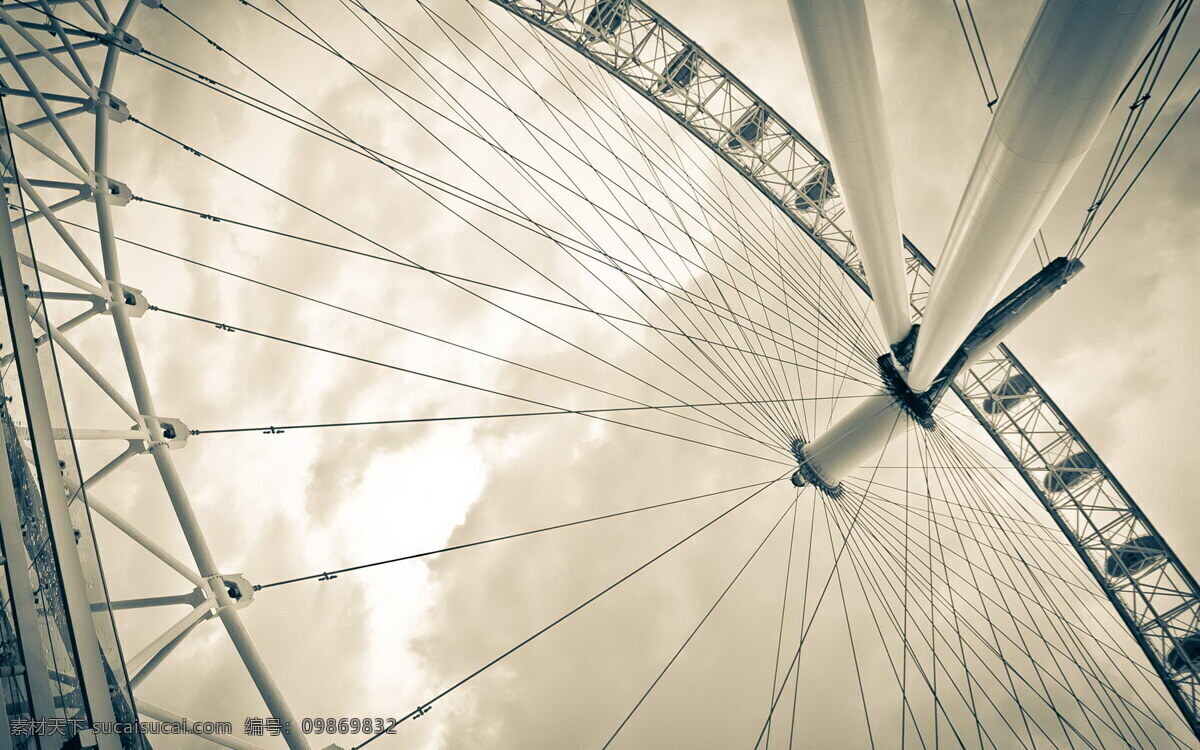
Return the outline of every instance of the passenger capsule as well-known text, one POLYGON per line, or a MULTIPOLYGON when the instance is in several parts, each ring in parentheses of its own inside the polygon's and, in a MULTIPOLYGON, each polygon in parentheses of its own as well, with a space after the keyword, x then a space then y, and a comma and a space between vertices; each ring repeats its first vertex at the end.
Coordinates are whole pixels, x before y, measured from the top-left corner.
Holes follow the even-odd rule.
POLYGON ((1096 460, 1092 454, 1086 451, 1081 451, 1070 456, 1051 467, 1050 472, 1046 477, 1043 484, 1044 488, 1050 492, 1059 492, 1074 486, 1084 479, 1089 473, 1097 468, 1096 460))
POLYGON ((1153 567, 1166 558, 1162 540, 1152 534, 1131 539, 1120 545, 1111 553, 1106 561, 1105 570, 1110 577, 1131 576, 1153 567))
POLYGON ((760 105, 755 105, 745 112, 732 128, 733 136, 726 143, 727 147, 734 150, 740 149, 745 145, 754 143, 762 136, 767 120, 767 111, 760 105))
POLYGON ((585 20, 586 28, 585 32, 588 37, 593 40, 613 34, 620 26, 624 18, 626 0, 602 0, 594 5, 585 20))
POLYGON ((1189 660, 1200 667, 1200 633, 1193 633, 1180 639, 1167 653, 1166 660, 1169 667, 1174 671, 1179 672, 1193 669, 1189 664, 1189 660))
POLYGON ((985 400, 982 405, 984 410, 990 414, 998 414, 1014 406, 1030 394, 1033 389, 1033 381, 1028 375, 1018 372, 1010 376, 992 391, 992 395, 985 400))
POLYGON ((825 202, 833 195, 834 179, 833 174, 826 169, 822 168, 813 173, 801 187, 794 203, 796 209, 804 211, 821 209, 825 202))
POLYGON ((663 74, 665 80, 658 93, 667 93, 673 90, 681 92, 687 89, 695 75, 698 57, 696 48, 687 45, 670 61, 663 74))

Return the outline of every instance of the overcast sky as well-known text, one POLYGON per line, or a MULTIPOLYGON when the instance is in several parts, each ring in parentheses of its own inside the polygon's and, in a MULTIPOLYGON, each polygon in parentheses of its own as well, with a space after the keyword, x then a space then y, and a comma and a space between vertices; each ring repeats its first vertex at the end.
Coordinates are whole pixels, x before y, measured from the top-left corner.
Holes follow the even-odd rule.
MULTIPOLYGON (((725 257, 719 276, 752 273, 737 253, 768 251, 764 277, 784 274, 769 258, 801 257, 776 288, 822 289, 820 300, 796 300, 796 347, 823 345, 811 366, 738 371, 746 393, 830 398, 784 414, 749 406, 694 414, 707 426, 659 412, 612 416, 642 430, 576 415, 194 436, 175 456, 221 566, 263 583, 718 491, 685 504, 381 568, 263 590, 242 613, 298 717, 402 717, 788 470, 787 439, 769 428, 788 419, 808 438, 871 384, 855 380, 880 337, 859 319, 864 304, 820 253, 733 172, 706 155, 691 136, 553 41, 544 41, 491 3, 451 0, 419 3, 365 3, 406 37, 385 48, 343 4, 298 1, 287 6, 381 85, 233 0, 170 8, 337 129, 373 150, 483 197, 517 223, 439 192, 138 59, 124 59, 115 90, 139 119, 294 199, 288 202, 130 122, 116 127, 112 170, 139 196, 493 284, 488 288, 137 202, 116 212, 118 235, 355 311, 357 316, 126 245, 124 279, 160 307, 389 364, 391 369, 154 312, 135 322, 161 413, 198 430, 392 419, 732 400, 685 343, 626 321, 680 322, 669 295, 603 266, 603 253, 628 264, 643 256, 685 292, 717 298, 719 289, 682 258, 725 257), (799 330, 823 315, 843 332, 799 330), (488 353, 486 357, 411 333, 417 330, 488 353), (469 131, 494 137, 521 168, 469 131), (596 249, 589 259, 546 237, 596 249), (762 442, 734 435, 768 423, 762 442), (513 288, 563 304, 517 296, 495 287, 513 288), (412 371, 477 385, 466 389, 412 371)), ((841 506, 777 482, 668 556, 433 705, 433 711, 372 748, 600 748, 771 529, 775 532, 612 746, 634 748, 746 748, 754 742, 823 585, 829 580, 801 665, 794 740, 799 748, 928 742, 963 728, 969 682, 951 662, 955 644, 918 641, 905 659, 891 615, 904 607, 942 611, 963 595, 962 623, 980 650, 968 669, 985 670, 989 606, 1019 607, 1036 626, 1070 614, 1090 636, 1081 649, 1125 696, 1167 725, 1135 737, 1166 748, 1181 727, 1086 574, 1012 472, 981 470, 996 517, 956 517, 947 482, 902 467, 953 460, 1001 464, 1000 456, 948 399, 945 440, 909 435, 881 457, 871 527, 858 527, 836 577, 827 577, 856 501, 841 506), (968 536, 933 544, 887 536, 926 505, 925 492, 943 498, 928 508, 956 523, 919 529, 968 536), (901 579, 888 553, 928 557, 901 579), (939 679, 949 707, 935 709, 925 679, 939 679)), ((1084 260, 1088 268, 1008 342, 1188 563, 1200 565, 1191 471, 1200 421, 1192 386, 1200 360, 1196 123, 1185 121, 1084 260)), ((989 118, 953 9, 941 1, 868 2, 894 153, 903 230, 935 262, 989 118)), ((701 2, 662 0, 653 6, 724 64, 818 146, 823 146, 785 1, 701 2)), ((199 720, 266 714, 218 624, 205 623, 138 692, 149 700, 199 720)), ((305 118, 313 116, 161 11, 142 9, 133 30, 149 50, 305 118)), ((132 462, 93 492, 188 557, 149 461, 132 462)), ((186 591, 172 574, 97 520, 113 598, 186 591)), ((1036 2, 976 3, 977 24, 1001 87, 1037 10, 1036 2)), ((1119 123, 1112 123, 1044 229, 1051 254, 1064 253, 1080 224, 1119 123)), ((1008 630, 1033 656, 1010 658, 1029 683, 1088 680, 1009 616, 1008 630)), ((1023 746, 1004 723, 1023 719, 999 676, 975 677, 991 746, 1023 746)), ((122 424, 78 373, 65 374, 75 426, 122 424)), ((182 612, 121 615, 127 657, 182 612)), ((109 330, 92 322, 78 338, 110 372, 121 372, 109 330)), ((1032 686, 1016 689, 1033 719, 1058 732, 1032 686)), ((686 321, 696 336, 721 325, 711 308, 686 321)), ((86 475, 111 455, 91 444, 82 451, 86 475)), ((1081 727, 1096 717, 1074 702, 1061 711, 1081 727)), ((786 719, 773 724, 770 747, 788 747, 786 719)), ((904 633, 928 633, 930 619, 902 619, 904 633)), ((745 312, 778 333, 790 321, 745 312)), ((1193 50, 1200 35, 1193 21, 1179 45, 1193 50)))

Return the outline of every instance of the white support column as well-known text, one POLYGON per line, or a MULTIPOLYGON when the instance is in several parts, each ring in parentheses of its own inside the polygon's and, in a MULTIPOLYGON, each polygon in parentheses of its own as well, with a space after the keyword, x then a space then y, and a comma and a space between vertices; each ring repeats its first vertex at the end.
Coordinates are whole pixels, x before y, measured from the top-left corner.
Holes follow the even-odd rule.
MULTIPOLYGON (((144 443, 131 441, 128 447, 95 472, 82 483, 90 491, 96 485, 131 458, 144 452, 144 443)), ((74 492, 79 492, 78 487, 74 492)))
MULTIPOLYGON (((93 90, 93 86, 81 76, 79 72, 72 70, 38 40, 33 34, 0 6, 0 21, 8 25, 28 44, 39 54, 37 59, 47 61, 56 68, 65 77, 75 85, 86 95, 90 95, 93 90)), ((8 58, 19 68, 20 64, 15 55, 8 58)), ((87 75, 86 71, 81 71, 83 76, 87 75)))
POLYGON ((914 423, 890 393, 881 391, 865 398, 849 412, 831 425, 822 435, 803 447, 805 462, 825 486, 835 487, 851 472, 860 467, 872 465, 891 441, 911 429, 914 423))
POLYGON ((841 187, 857 247, 861 255, 867 279, 884 334, 890 344, 896 344, 907 335, 911 326, 911 312, 904 280, 902 235, 897 211, 891 148, 885 125, 881 93, 864 0, 789 0, 818 114, 829 145, 835 175, 841 187))
MULTIPOLYGON (((157 412, 126 307, 123 303, 120 266, 112 220, 107 173, 111 90, 121 52, 117 47, 109 47, 98 89, 95 140, 95 160, 97 227, 102 251, 104 271, 112 293, 110 309, 137 407, 141 414, 154 416, 157 412)), ((309 744, 287 702, 267 667, 224 586, 211 586, 219 617, 271 715, 290 727, 284 738, 291 750, 309 750, 309 744)), ((152 439, 149 449, 198 570, 205 579, 220 578, 220 573, 172 457, 158 419, 148 419, 146 425, 152 439)), ((125 33, 142 0, 128 0, 114 31, 118 34, 125 33)))
MULTIPOLYGON (((127 400, 104 376, 66 337, 61 335, 54 326, 50 324, 37 306, 33 305, 27 305, 30 315, 53 340, 60 350, 67 354, 91 380, 98 385, 112 401, 119 408, 129 417, 139 423, 143 421, 138 409, 127 400)), ((116 303, 118 307, 122 306, 119 297, 116 303)))
POLYGON ((907 382, 916 391, 926 390, 968 334, 999 295, 1018 262, 1093 143, 1139 54, 1145 51, 1168 0, 1047 0, 1034 23, 1014 72, 1001 97, 938 262, 907 382))
POLYGON ((199 587, 205 586, 204 578, 142 532, 114 510, 91 494, 89 498, 89 507, 98 514, 169 567, 194 584, 199 587))
POLYGON ((113 611, 133 610, 169 606, 184 605, 195 607, 206 599, 202 590, 197 589, 187 594, 181 594, 128 599, 111 601, 107 605, 101 604, 93 605, 93 609, 107 609, 113 611))
POLYGON ((202 621, 212 616, 214 606, 211 599, 207 598, 199 604, 135 655, 127 660, 127 668, 132 675, 131 684, 135 686, 161 661, 161 656, 173 648, 202 621))
POLYGON ((92 284, 45 263, 39 261, 35 262, 29 255, 19 252, 18 257, 22 264, 31 268, 36 268, 41 275, 49 276, 81 290, 97 296, 104 294, 104 290, 100 287, 92 284))

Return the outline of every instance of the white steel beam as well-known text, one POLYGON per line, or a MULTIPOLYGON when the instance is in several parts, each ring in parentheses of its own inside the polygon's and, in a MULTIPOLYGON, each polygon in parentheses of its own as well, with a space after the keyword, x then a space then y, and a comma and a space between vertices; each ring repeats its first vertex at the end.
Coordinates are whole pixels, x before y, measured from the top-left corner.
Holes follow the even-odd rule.
POLYGON ((825 487, 837 487, 850 472, 873 463, 892 440, 910 430, 914 423, 891 394, 881 390, 875 394, 864 398, 848 413, 834 422, 825 432, 803 448, 804 462, 825 487))
MULTIPOLYGON (((123 296, 120 266, 109 197, 109 181, 107 177, 111 91, 121 53, 120 47, 111 46, 107 53, 97 93, 94 170, 96 181, 95 203, 97 211, 97 227, 102 253, 104 273, 112 293, 110 309, 137 407, 142 414, 153 416, 157 413, 123 296)), ((223 585, 211 586, 219 617, 270 713, 290 728, 283 737, 291 750, 309 750, 309 743, 235 607, 232 597, 223 585)), ((154 418, 145 420, 151 439, 149 450, 199 572, 206 579, 221 578, 220 573, 172 456, 160 422, 154 418)), ((125 33, 143 0, 128 0, 113 33, 118 36, 125 33)))
POLYGON ((936 376, 996 298, 1096 138, 1138 56, 1145 49, 1168 0, 1047 0, 1041 9, 992 120, 938 262, 907 382, 915 392, 929 388, 936 376))
MULTIPOLYGON (((63 76, 76 86, 86 95, 91 95, 94 89, 90 81, 85 80, 79 74, 68 67, 27 29, 0 6, 0 21, 10 26, 15 32, 39 54, 38 59, 47 61, 61 72, 63 76)), ((20 67, 19 57, 10 54, 7 58, 14 67, 20 67)), ((56 21, 51 26, 56 29, 63 38, 67 38, 56 21)), ((78 62, 76 57, 73 62, 78 62)), ((81 72, 86 76, 86 71, 81 72)))
POLYGON ((202 621, 212 616, 214 605, 211 599, 205 598, 202 602, 194 606, 193 609, 172 625, 135 655, 127 660, 127 668, 132 675, 131 684, 135 686, 148 675, 157 664, 161 662, 160 654, 172 649, 202 621))
MULTIPOLYGON (((28 267, 37 269, 40 274, 52 277, 91 294, 98 296, 104 294, 103 288, 97 286, 40 261, 36 261, 26 253, 18 253, 18 257, 21 263, 28 267)), ((105 295, 105 304, 107 304, 107 295, 105 295)))
MULTIPOLYGON (((139 423, 143 422, 142 415, 74 345, 53 326, 47 321, 39 306, 28 304, 29 316, 37 322, 61 350, 67 354, 91 380, 97 384, 120 410, 139 423)), ((123 307, 120 301, 116 306, 123 307)))
MULTIPOLYGON (((51 123, 68 149, 79 165, 85 170, 89 169, 87 161, 77 145, 57 118, 57 114, 51 106, 46 96, 41 93, 35 82, 22 64, 15 59, 15 52, 0 34, 0 50, 5 58, 10 61, 15 71, 21 79, 30 95, 36 100, 45 115, 51 119, 51 123)), ((89 87, 83 86, 83 92, 89 96, 92 92, 89 87)))
POLYGON ((106 520, 169 567, 200 588, 205 586, 205 579, 140 530, 93 494, 89 494, 88 502, 89 508, 106 520))
POLYGON ((879 320, 889 344, 899 343, 911 329, 911 313, 904 278, 902 237, 897 209, 891 148, 885 125, 881 92, 864 0, 789 0, 818 114, 829 145, 831 161, 843 195, 879 320))

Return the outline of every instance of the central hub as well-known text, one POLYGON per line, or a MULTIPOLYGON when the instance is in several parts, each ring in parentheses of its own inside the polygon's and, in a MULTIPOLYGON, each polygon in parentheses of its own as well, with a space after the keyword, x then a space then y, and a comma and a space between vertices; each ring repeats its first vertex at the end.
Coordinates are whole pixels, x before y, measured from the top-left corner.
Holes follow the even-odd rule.
POLYGON ((916 424, 926 429, 934 429, 933 413, 942 391, 936 388, 924 393, 916 393, 908 386, 891 354, 881 356, 877 361, 882 381, 877 392, 866 396, 835 422, 822 434, 810 442, 798 438, 792 441, 790 449, 797 462, 797 469, 790 478, 796 487, 813 486, 832 499, 843 495, 842 479, 860 467, 877 464, 888 444, 895 438, 906 433, 916 424))
POLYGON ((893 357, 885 354, 876 359, 883 382, 884 391, 893 397, 900 408, 904 410, 912 420, 927 430, 932 430, 934 426, 933 414, 937 404, 933 389, 924 393, 918 393, 912 390, 896 366, 893 357))
POLYGON ((804 450, 806 443, 802 438, 792 440, 791 451, 797 462, 799 468, 792 474, 791 481, 795 487, 813 486, 828 496, 836 499, 842 496, 843 490, 840 484, 830 485, 822 478, 818 470, 810 464, 804 450))

